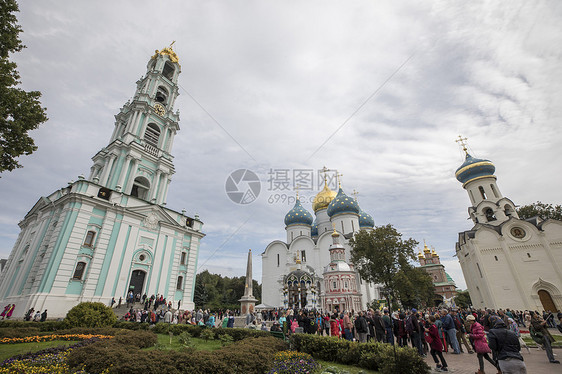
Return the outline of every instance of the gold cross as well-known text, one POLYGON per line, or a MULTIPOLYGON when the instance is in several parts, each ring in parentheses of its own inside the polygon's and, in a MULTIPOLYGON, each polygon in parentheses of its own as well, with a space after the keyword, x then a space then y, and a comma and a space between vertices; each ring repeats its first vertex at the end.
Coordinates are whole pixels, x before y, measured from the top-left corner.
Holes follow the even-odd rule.
POLYGON ((357 201, 357 195, 359 194, 354 188, 352 195, 353 195, 355 200, 357 201))
POLYGON ((340 173, 335 172, 337 173, 336 174, 338 181, 338 187, 341 188, 341 177, 344 175, 340 173))
POLYGON ((176 41, 175 40, 170 44, 169 48, 170 47, 171 50, 173 46, 173 45, 176 41))
POLYGON ((324 181, 326 187, 327 184, 327 178, 326 174, 329 169, 325 166, 321 169, 321 173, 324 173, 324 181))
POLYGON ((458 143, 462 146, 464 152, 467 153, 467 145, 466 143, 467 139, 465 136, 464 138, 460 135, 459 135, 457 140, 454 141, 458 143))

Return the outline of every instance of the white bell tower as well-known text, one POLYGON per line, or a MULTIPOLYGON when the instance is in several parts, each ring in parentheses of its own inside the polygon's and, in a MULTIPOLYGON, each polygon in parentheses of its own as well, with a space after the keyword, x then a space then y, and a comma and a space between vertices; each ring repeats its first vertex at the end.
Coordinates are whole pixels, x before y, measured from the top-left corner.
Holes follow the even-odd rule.
POLYGON ((97 153, 92 159, 94 163, 91 169, 89 180, 101 186, 154 204, 165 205, 168 189, 172 176, 175 172, 171 152, 174 138, 178 130, 179 112, 173 112, 174 103, 179 93, 177 82, 181 69, 178 58, 172 48, 173 44, 155 53, 148 62, 146 74, 138 80, 133 100, 126 103, 115 117, 115 127, 108 145, 97 153))

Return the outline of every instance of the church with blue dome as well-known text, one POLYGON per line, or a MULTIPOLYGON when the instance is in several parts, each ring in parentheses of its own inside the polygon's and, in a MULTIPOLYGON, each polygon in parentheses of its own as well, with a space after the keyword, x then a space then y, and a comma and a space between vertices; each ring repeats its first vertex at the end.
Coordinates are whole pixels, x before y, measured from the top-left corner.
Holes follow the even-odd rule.
POLYGON ((315 196, 311 206, 313 214, 304 207, 297 194, 295 205, 286 214, 284 220, 286 235, 286 241, 276 240, 270 243, 262 254, 262 302, 269 307, 319 309, 327 311, 364 310, 371 301, 379 298, 379 286, 362 280, 350 261, 350 250, 349 239, 360 230, 373 230, 375 223, 373 217, 360 208, 357 199, 347 195, 340 185, 337 192, 330 189, 325 181, 323 189, 315 196))
POLYGON ((460 263, 474 308, 510 308, 516 310, 562 310, 562 221, 537 217, 521 219, 512 200, 502 195, 498 187, 495 166, 490 160, 476 158, 469 154, 461 136, 465 160, 455 172, 455 177, 467 192, 470 202, 467 212, 473 224, 473 228, 459 233, 456 245, 456 256, 460 263))

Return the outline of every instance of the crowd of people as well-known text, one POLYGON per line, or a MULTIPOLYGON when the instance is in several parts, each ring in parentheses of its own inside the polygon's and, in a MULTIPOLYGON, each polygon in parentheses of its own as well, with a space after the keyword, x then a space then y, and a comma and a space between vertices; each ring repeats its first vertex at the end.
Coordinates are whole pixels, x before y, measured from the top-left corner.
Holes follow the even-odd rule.
POLYGON ((542 313, 530 311, 495 310, 491 309, 481 310, 448 308, 442 309, 431 308, 421 311, 414 309, 407 311, 397 311, 390 313, 388 309, 363 311, 359 312, 349 311, 329 313, 287 310, 269 310, 260 312, 264 321, 275 321, 270 329, 281 331, 287 334, 298 332, 334 336, 339 338, 361 342, 374 341, 413 347, 422 356, 431 355, 438 371, 448 372, 448 365, 442 352, 476 354, 479 368, 477 374, 484 373, 485 360, 499 372, 508 373, 526 373, 526 367, 520 351, 522 347, 530 351, 521 337, 521 329, 528 329, 531 336, 546 352, 549 363, 560 364, 553 356, 551 344, 554 340, 547 328, 557 327, 561 330, 562 313, 557 313, 558 324, 553 313, 546 311, 542 313))

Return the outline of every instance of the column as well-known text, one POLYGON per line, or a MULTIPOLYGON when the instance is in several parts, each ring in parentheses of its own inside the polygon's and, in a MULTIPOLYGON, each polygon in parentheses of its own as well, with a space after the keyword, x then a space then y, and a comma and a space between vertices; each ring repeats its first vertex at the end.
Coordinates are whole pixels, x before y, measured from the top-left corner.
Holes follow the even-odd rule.
MULTIPOLYGON (((140 128, 141 128, 140 132, 138 132, 140 137, 142 137, 145 131, 148 118, 148 112, 144 111, 146 112, 143 112, 145 115, 143 119, 142 124, 140 124, 140 128)), ((135 134, 137 133, 136 128, 135 126, 135 134)))
POLYGON ((150 193, 150 197, 149 201, 154 203, 156 202, 158 187, 159 189, 160 181, 161 171, 159 168, 156 172, 156 175, 154 179, 152 184, 150 193))
POLYGON ((123 185, 132 157, 131 155, 126 155, 126 160, 123 167, 121 171, 121 175, 120 176, 116 187, 116 191, 120 192, 122 189, 123 185))
POLYGON ((171 130, 170 134, 170 138, 168 146, 166 150, 169 153, 171 153, 172 148, 175 135, 175 131, 171 130))
POLYGON ((127 131, 133 133, 134 133, 133 129, 139 112, 137 111, 138 112, 134 112, 129 118, 129 120, 127 124, 127 131))
POLYGON ((107 187, 107 185, 111 169, 112 169, 116 156, 115 154, 110 154, 109 157, 106 167, 104 171, 104 174, 100 182, 101 182, 101 184, 107 187))
MULTIPOLYGON (((137 116, 134 123, 132 131, 133 135, 136 135, 138 132, 138 128, 141 121, 141 113, 144 113, 139 111, 138 113, 137 111, 137 116)), ((146 120, 146 115, 145 118, 146 120)), ((142 132, 141 133, 142 135, 142 132)))
POLYGON ((90 169, 90 174, 88 178, 89 181, 93 181, 92 180, 94 176, 95 170, 95 165, 93 165, 90 169))
POLYGON ((126 181, 125 186, 123 190, 124 193, 130 194, 136 173, 137 168, 139 160, 135 158, 133 158, 133 162, 132 164, 130 176, 128 180, 126 181))
POLYGON ((168 177, 166 181, 166 174, 165 176, 164 185, 164 189, 162 194, 161 195, 162 197, 159 204, 161 205, 165 205, 166 203, 167 196, 169 185, 171 181, 170 177, 169 179, 168 177))

